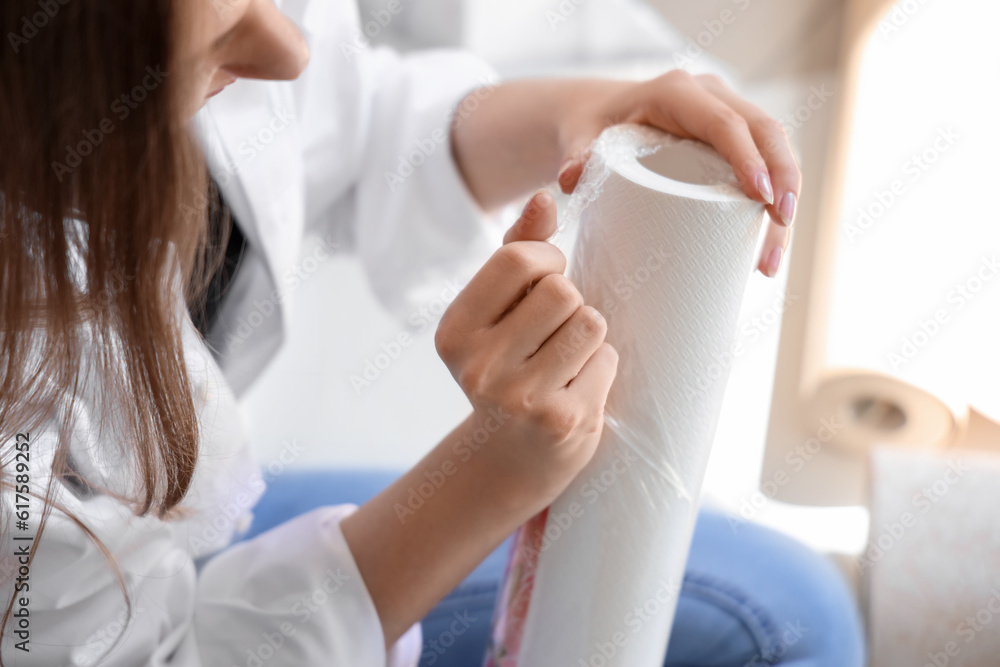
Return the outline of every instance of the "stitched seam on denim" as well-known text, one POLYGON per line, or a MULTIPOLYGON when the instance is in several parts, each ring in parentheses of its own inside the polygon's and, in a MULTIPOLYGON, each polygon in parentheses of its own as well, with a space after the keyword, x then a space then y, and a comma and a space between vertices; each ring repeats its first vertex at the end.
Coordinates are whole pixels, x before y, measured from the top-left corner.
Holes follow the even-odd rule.
POLYGON ((685 575, 682 590, 682 595, 686 593, 699 597, 727 611, 742 623, 756 643, 761 658, 773 663, 775 657, 771 653, 770 647, 780 640, 778 629, 774 621, 765 609, 752 603, 748 595, 737 587, 710 576, 689 571, 685 575))

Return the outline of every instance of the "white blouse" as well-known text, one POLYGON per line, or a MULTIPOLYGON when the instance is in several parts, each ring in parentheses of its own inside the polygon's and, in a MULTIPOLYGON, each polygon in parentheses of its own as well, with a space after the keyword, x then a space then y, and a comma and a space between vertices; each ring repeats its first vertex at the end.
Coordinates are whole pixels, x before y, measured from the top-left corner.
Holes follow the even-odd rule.
MULTIPOLYGON (((0 567, 5 579, 4 595, 9 597, 18 581, 29 584, 13 610, 27 609, 26 635, 16 635, 18 617, 9 627, 2 646, 5 665, 125 666, 342 665, 412 667, 418 663, 421 642, 419 625, 414 626, 387 655, 376 611, 338 525, 354 506, 326 507, 312 511, 250 540, 225 549, 234 534, 250 525, 251 511, 265 487, 242 428, 236 402, 216 364, 185 317, 185 351, 201 416, 202 440, 198 466, 185 505, 190 514, 177 522, 135 516, 112 496, 56 479, 51 498, 91 530, 116 557, 133 603, 129 618, 120 587, 97 546, 64 512, 51 511, 35 557, 26 572, 19 572, 17 549, 37 534, 41 508, 37 499, 28 500, 26 526, 17 523, 18 499, 15 488, 3 493, 4 524, 7 529, 0 567), (198 573, 195 562, 222 549, 198 573)), ((92 485, 115 492, 129 492, 131 476, 116 445, 122 441, 113 420, 100 427, 94 418, 100 408, 94 382, 88 382, 76 405, 70 451, 71 466, 92 485)), ((56 441, 54 421, 51 429, 27 434, 27 481, 36 493, 42 493, 49 481, 56 441)))
MULTIPOLYGON (((64 511, 52 510, 30 568, 22 569, 20 553, 37 532, 41 509, 37 499, 24 504, 13 487, 1 494, 0 589, 6 602, 18 591, 0 651, 10 666, 209 667, 414 667, 422 644, 417 624, 387 653, 376 610, 338 525, 353 506, 318 508, 251 540, 225 548, 247 525, 265 487, 242 426, 237 401, 281 345, 286 310, 294 301, 294 288, 287 279, 309 232, 336 239, 337 249, 359 255, 381 300, 395 313, 404 314, 425 289, 492 243, 495 232, 487 230, 454 165, 446 138, 394 189, 386 179, 450 125, 450 110, 469 92, 492 80, 492 70, 470 56, 445 52, 406 57, 364 45, 354 0, 283 0, 282 9, 299 24, 311 45, 312 59, 305 75, 297 82, 240 81, 214 100, 196 119, 210 165, 254 250, 241 268, 209 340, 220 356, 212 356, 183 312, 185 353, 201 415, 202 440, 197 469, 179 521, 136 516, 110 495, 61 479, 52 480, 52 499, 93 533, 116 558, 133 604, 129 616, 113 570, 91 538, 64 511), (238 328, 266 298, 275 310, 247 335, 238 328)), ((70 456, 74 470, 95 487, 128 493, 134 484, 121 449, 129 446, 112 419, 100 422, 101 404, 93 376, 87 378, 74 411, 70 456)), ((54 426, 2 445, 2 457, 13 475, 21 448, 31 489, 42 494, 50 480, 56 438, 54 426)))

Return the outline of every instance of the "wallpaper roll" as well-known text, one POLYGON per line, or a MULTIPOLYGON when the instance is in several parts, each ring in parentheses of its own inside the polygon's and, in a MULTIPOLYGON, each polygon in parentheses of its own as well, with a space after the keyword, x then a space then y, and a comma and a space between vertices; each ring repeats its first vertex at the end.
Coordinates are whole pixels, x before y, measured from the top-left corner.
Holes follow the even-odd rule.
POLYGON ((608 397, 604 432, 595 457, 554 504, 520 530, 513 546, 494 621, 494 635, 485 663, 492 667, 659 667, 663 662, 694 525, 700 489, 722 403, 728 372, 724 359, 736 334, 741 301, 753 266, 764 209, 739 191, 730 166, 707 145, 675 138, 643 126, 616 126, 605 131, 595 144, 584 177, 568 206, 566 220, 579 226, 569 274, 589 304, 600 310, 608 322, 608 340, 620 353, 619 373, 608 397))

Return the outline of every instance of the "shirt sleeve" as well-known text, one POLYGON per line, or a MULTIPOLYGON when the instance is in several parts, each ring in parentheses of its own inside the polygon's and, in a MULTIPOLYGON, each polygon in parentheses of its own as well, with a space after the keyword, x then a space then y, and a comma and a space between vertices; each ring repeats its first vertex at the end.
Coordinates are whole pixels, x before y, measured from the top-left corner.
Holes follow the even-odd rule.
POLYGON ((489 95, 493 85, 485 74, 478 74, 478 63, 469 56, 450 52, 427 53, 404 58, 386 49, 371 53, 368 65, 379 84, 371 101, 368 146, 358 183, 355 225, 358 252, 375 292, 391 312, 404 319, 439 296, 455 283, 464 283, 497 244, 496 230, 486 226, 484 215, 470 193, 452 155, 451 124, 462 120, 463 110, 454 118, 457 105, 469 94, 469 102, 489 95), (407 109, 408 117, 401 118, 398 109, 407 109))
POLYGON ((347 505, 317 509, 220 553, 206 565, 199 578, 195 618, 200 656, 204 665, 223 665, 248 656, 247 648, 270 666, 326 665, 365 666, 395 665, 415 667, 419 656, 420 641, 418 624, 395 646, 394 655, 387 655, 378 615, 338 524, 356 508, 347 505))
MULTIPOLYGON (((24 638, 17 636, 17 615, 5 634, 1 652, 6 665, 102 665, 106 667, 190 667, 255 664, 271 667, 416 667, 420 654, 420 625, 416 625, 387 653, 378 615, 338 525, 354 506, 322 507, 219 553, 198 572, 190 555, 179 545, 169 522, 131 517, 126 507, 106 496, 73 508, 73 516, 86 524, 117 559, 133 604, 128 613, 119 583, 101 550, 68 515, 52 512, 27 575, 18 580, 18 543, 7 540, 1 565, 8 600, 19 580, 31 586, 17 593, 13 613, 27 608, 24 638), (26 638, 25 651, 16 648, 26 638)), ((5 525, 10 525, 10 504, 4 500, 5 525)))
POLYGON ((299 22, 310 42, 311 62, 297 86, 307 179, 307 215, 309 227, 345 234, 364 267, 376 295, 389 310, 402 320, 458 281, 465 280, 499 243, 501 232, 488 221, 468 189, 452 155, 451 129, 499 85, 495 71, 478 57, 453 49, 400 54, 390 49, 369 46, 354 3, 312 1, 297 13, 292 4, 285 7, 299 22), (468 98, 456 117, 456 107, 468 98))

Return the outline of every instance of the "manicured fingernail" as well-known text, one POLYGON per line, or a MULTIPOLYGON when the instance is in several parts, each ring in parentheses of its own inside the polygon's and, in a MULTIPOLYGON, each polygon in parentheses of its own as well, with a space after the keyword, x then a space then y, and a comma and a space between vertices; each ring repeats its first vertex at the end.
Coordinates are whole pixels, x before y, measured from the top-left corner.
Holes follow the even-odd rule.
POLYGON ((759 193, 769 205, 774 203, 773 191, 770 179, 767 173, 761 172, 757 175, 755 183, 759 193))
POLYGON ((783 223, 790 227, 793 223, 797 205, 797 199, 794 193, 788 192, 783 197, 778 208, 778 211, 783 223))
POLYGON ((566 171, 571 167, 574 162, 574 158, 568 158, 562 165, 559 170, 557 180, 561 182, 566 171))
POLYGON ((773 249, 769 255, 765 264, 765 270, 768 277, 774 277, 779 270, 782 254, 782 249, 780 246, 773 249))
POLYGON ((567 175, 571 168, 575 166, 575 160, 571 159, 565 162, 560 169, 557 179, 557 183, 565 190, 569 185, 567 175))

